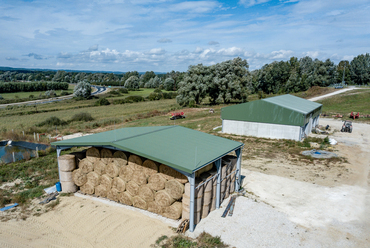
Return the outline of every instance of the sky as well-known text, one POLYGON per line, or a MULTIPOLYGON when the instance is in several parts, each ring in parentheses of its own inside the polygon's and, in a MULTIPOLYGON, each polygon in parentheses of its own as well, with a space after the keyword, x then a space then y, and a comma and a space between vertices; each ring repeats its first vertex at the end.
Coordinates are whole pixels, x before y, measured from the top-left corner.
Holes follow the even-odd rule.
POLYGON ((263 65, 276 61, 285 61, 294 56, 300 58, 306 56, 323 60, 330 59, 337 64, 342 60, 349 60, 358 55, 370 52, 370 0, 250 0, 228 1, 120 0, 0 0, 0 66, 23 68, 64 69, 106 71, 153 71, 157 72, 186 71, 189 65, 203 64, 210 65, 238 57, 248 60, 249 70, 260 69, 263 65))

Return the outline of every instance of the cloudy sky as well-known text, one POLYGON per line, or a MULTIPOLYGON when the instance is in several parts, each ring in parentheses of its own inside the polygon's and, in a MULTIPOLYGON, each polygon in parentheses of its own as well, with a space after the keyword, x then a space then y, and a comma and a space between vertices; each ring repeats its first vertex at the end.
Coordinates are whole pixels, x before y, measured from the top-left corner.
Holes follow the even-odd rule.
POLYGON ((351 60, 354 56, 370 52, 370 0, 262 0, 212 1, 138 0, 0 0, 0 66, 33 68, 118 71, 148 71, 165 72, 173 70, 186 71, 189 65, 200 64, 209 65, 237 57, 247 59, 251 70, 259 68, 265 64, 273 61, 288 60, 291 56, 302 57, 306 55, 323 60, 329 58, 336 63, 344 59, 351 60))

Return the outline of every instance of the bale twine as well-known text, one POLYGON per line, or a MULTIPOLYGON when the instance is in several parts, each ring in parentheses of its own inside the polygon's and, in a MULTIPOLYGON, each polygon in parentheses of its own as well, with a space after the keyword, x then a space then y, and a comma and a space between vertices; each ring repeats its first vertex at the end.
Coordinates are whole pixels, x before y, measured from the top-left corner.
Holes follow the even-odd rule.
POLYGON ((91 172, 87 174, 87 182, 93 185, 94 187, 99 185, 101 180, 101 176, 99 175, 95 172, 91 172))
POLYGON ((158 167, 156 163, 154 161, 147 159, 147 161, 146 159, 142 165, 143 173, 148 177, 152 175, 157 173, 158 171, 158 167))
POLYGON ((87 178, 86 174, 81 171, 81 169, 77 169, 72 172, 72 177, 73 181, 77 186, 81 186, 86 183, 87 179, 87 178))
POLYGON ((140 157, 136 155, 133 155, 133 154, 129 156, 128 165, 132 170, 140 170, 144 169, 142 167, 142 161, 140 157))
POLYGON ((118 197, 119 193, 117 189, 115 188, 110 189, 107 193, 107 198, 113 201, 118 201, 118 197))
POLYGON ((143 172, 142 170, 136 170, 133 172, 132 181, 136 183, 140 186, 141 185, 147 184, 147 177, 143 172))
POLYGON ((112 159, 115 164, 120 167, 123 166, 127 165, 128 161, 127 157, 125 153, 121 151, 115 151, 113 155, 113 159, 112 159))
POLYGON ((113 178, 118 176, 119 174, 119 167, 114 163, 109 163, 108 165, 107 163, 105 170, 106 174, 113 178))
POLYGON ((155 196, 155 200, 160 206, 165 207, 170 206, 174 201, 175 203, 175 199, 174 199, 168 194, 166 190, 161 190, 157 192, 156 192, 155 196))
POLYGON ((79 168, 83 173, 88 174, 90 172, 94 170, 94 167, 93 163, 86 159, 82 159, 84 160, 81 160, 79 164, 79 168))
MULTIPOLYGON (((203 204, 203 199, 201 198, 195 198, 194 201, 194 206, 195 212, 197 212, 201 211, 203 204)), ((184 194, 182 199, 183 207, 187 209, 190 209, 190 197, 184 194)))
POLYGON ((223 165, 221 169, 221 180, 222 180, 226 177, 227 173, 227 166, 225 165, 223 165))
POLYGON ((88 160, 93 163, 94 163, 100 160, 100 153, 98 149, 94 147, 89 148, 86 152, 86 156, 87 160, 88 160))
POLYGON ((195 172, 195 176, 198 177, 203 173, 208 171, 212 169, 213 167, 213 163, 211 163, 207 165, 206 166, 195 172))
POLYGON ((80 191, 85 194, 94 194, 95 189, 95 185, 94 185, 90 182, 85 183, 83 186, 80 187, 80 191))
POLYGON ((230 184, 229 191, 230 195, 231 194, 235 192, 235 180, 232 180, 230 184))
POLYGON ((141 186, 140 187, 138 192, 138 196, 139 196, 148 203, 149 202, 155 201, 154 200, 154 191, 147 185, 143 185, 141 186))
POLYGON ((117 189, 118 192, 124 192, 126 188, 126 184, 124 180, 122 178, 116 177, 113 180, 112 184, 112 188, 117 189))
POLYGON ((77 191, 77 185, 73 182, 61 182, 62 192, 63 193, 73 193, 77 191))
POLYGON ((111 150, 104 148, 100 151, 101 159, 101 161, 105 163, 106 164, 108 164, 112 162, 113 155, 112 154, 111 150))
POLYGON ((134 172, 130 167, 126 166, 122 166, 120 169, 119 176, 121 178, 126 182, 130 181, 131 180, 133 176, 133 172, 134 172))
POLYGON ((148 186, 153 190, 157 191, 161 190, 165 188, 165 184, 166 180, 161 173, 156 173, 158 174, 151 175, 148 179, 148 186))
POLYGON ((118 198, 119 202, 120 202, 126 205, 131 206, 132 206, 133 203, 132 200, 133 197, 131 196, 129 192, 126 191, 124 192, 119 193, 118 198))
POLYGON ((166 180, 170 180, 175 179, 181 183, 187 183, 188 181, 187 177, 181 173, 177 171, 166 165, 162 164, 159 167, 159 172, 163 174, 163 175, 166 180))
POLYGON ((65 155, 63 155, 58 158, 58 162, 60 170, 61 171, 65 172, 69 172, 73 171, 76 167, 75 155, 67 154, 65 155))
POLYGON ((94 173, 95 171, 98 175, 102 175, 105 174, 106 164, 99 160, 100 161, 95 162, 94 165, 94 173))
POLYGON ((176 200, 180 199, 182 196, 184 192, 184 185, 179 182, 176 180, 170 180, 165 183, 165 189, 170 196, 176 200))
POLYGON ((113 180, 111 177, 106 174, 104 174, 103 176, 102 174, 100 181, 100 185, 101 185, 105 186, 106 190, 110 190, 112 188, 112 184, 113 180))
POLYGON ((107 192, 108 192, 107 188, 103 185, 99 185, 95 187, 95 194, 96 196, 105 197, 107 196, 107 192))
POLYGON ((180 218, 182 213, 182 203, 180 202, 174 202, 172 205, 164 208, 163 213, 162 215, 168 218, 176 220, 180 218))
POLYGON ((72 182, 73 180, 72 176, 72 172, 62 171, 60 171, 60 181, 67 182, 72 182))
MULTIPOLYGON (((202 181, 198 178, 196 178, 195 181, 195 198, 199 198, 203 196, 204 190, 204 184, 198 187, 198 186, 202 181)), ((186 182, 184 191, 187 196, 190 196, 190 183, 187 183, 186 182)))
POLYGON ((132 196, 136 196, 138 194, 139 188, 140 186, 136 183, 132 181, 129 181, 126 185, 126 191, 128 191, 131 195, 132 196))
POLYGON ((147 210, 148 206, 147 207, 147 202, 144 200, 139 196, 134 196, 132 202, 133 202, 133 206, 144 210, 147 210))
POLYGON ((147 210, 154 213, 162 215, 161 214, 163 213, 163 209, 165 209, 156 202, 154 201, 151 202, 147 202, 148 208, 147 210))

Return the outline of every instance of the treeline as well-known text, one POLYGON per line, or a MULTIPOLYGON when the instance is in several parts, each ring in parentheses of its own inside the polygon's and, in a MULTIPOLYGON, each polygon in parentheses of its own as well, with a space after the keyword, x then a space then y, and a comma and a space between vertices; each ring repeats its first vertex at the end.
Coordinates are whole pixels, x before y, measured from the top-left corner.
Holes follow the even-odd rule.
POLYGON ((307 56, 300 59, 293 57, 288 61, 273 62, 265 65, 260 69, 252 71, 248 71, 248 61, 238 58, 220 63, 210 66, 205 66, 201 64, 194 66, 190 66, 182 81, 179 84, 177 102, 181 105, 192 105, 201 103, 204 98, 209 97, 210 103, 228 103, 233 100, 241 101, 245 101, 248 94, 258 93, 275 94, 292 93, 307 90, 313 86, 319 86, 323 87, 340 84, 370 85, 370 54, 356 56, 351 62, 347 61, 341 61, 337 66, 329 59, 322 61, 316 59, 314 60, 307 56))
POLYGON ((165 74, 156 74, 152 71, 148 71, 142 74, 136 71, 130 71, 122 74, 106 73, 97 73, 75 72, 67 72, 62 70, 56 71, 31 71, 27 72, 23 70, 18 71, 0 71, 0 82, 22 82, 45 81, 76 83, 83 81, 96 85, 113 86, 123 86, 129 78, 133 76, 136 77, 141 88, 157 88, 159 85, 163 85, 167 78, 172 78, 174 81, 174 89, 177 84, 182 79, 184 72, 172 71, 165 74))
POLYGON ((59 90, 68 90, 68 83, 62 82, 4 82, 0 83, 0 93, 4 93, 21 92, 21 91, 26 92, 40 91, 59 90))

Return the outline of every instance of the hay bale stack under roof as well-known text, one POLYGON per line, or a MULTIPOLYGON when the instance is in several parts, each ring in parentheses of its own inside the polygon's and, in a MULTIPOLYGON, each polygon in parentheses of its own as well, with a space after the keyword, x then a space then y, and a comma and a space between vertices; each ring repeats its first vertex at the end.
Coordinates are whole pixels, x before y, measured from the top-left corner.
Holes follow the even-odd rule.
POLYGON ((127 191, 120 193, 118 196, 118 198, 119 202, 120 202, 126 205, 131 206, 132 206, 133 202, 132 203, 133 198, 131 194, 128 192, 127 191))
POLYGON ((102 175, 106 173, 105 172, 106 164, 99 160, 100 161, 95 162, 94 165, 94 173, 95 171, 98 175, 102 175))
POLYGON ((154 197, 155 193, 148 185, 144 185, 140 186, 138 193, 138 197, 139 196, 148 203, 149 202, 150 202, 154 201, 154 197))
POLYGON ((140 170, 144 169, 142 167, 142 163, 143 163, 141 158, 139 156, 131 154, 129 157, 128 161, 128 165, 131 169, 136 170, 140 170))
POLYGON ((116 190, 119 192, 124 192, 126 189, 126 185, 125 181, 121 178, 119 177, 115 177, 113 180, 112 184, 112 188, 118 189, 116 190))
POLYGON ((93 185, 94 187, 100 184, 101 176, 99 175, 95 172, 91 172, 87 174, 87 182, 93 185))
POLYGON ((94 166, 92 162, 86 159, 82 159, 84 160, 81 160, 79 164, 79 168, 83 173, 88 174, 88 173, 93 171, 94 170, 94 166))
POLYGON ((115 151, 113 155, 113 159, 112 159, 115 164, 120 167, 125 166, 127 165, 128 161, 127 157, 125 153, 121 151, 115 151))
POLYGON ((162 173, 166 180, 170 180, 175 179, 181 183, 185 183, 189 181, 188 180, 186 176, 179 172, 166 165, 162 164, 159 167, 159 172, 162 173))
POLYGON ((168 218, 176 220, 180 218, 182 213, 182 203, 180 202, 174 202, 172 205, 164 208, 163 213, 162 215, 168 218))
POLYGON ((177 200, 181 198, 184 192, 184 185, 179 182, 176 180, 170 180, 165 183, 165 189, 169 195, 173 198, 177 200))
POLYGON ((118 176, 119 174, 119 167, 114 163, 110 163, 106 165, 106 169, 105 170, 106 174, 113 178, 118 176))
POLYGON ((100 160, 100 153, 98 149, 94 147, 89 148, 86 152, 86 156, 87 160, 88 160, 93 163, 94 163, 100 160))
POLYGON ((119 177, 123 179, 126 182, 130 181, 132 178, 134 170, 127 166, 122 166, 119 173, 119 177))
POLYGON ((81 169, 77 169, 72 172, 72 177, 73 181, 77 186, 81 186, 85 184, 87 181, 87 177, 85 173, 83 173, 81 169))
POLYGON ((174 201, 175 203, 175 199, 170 196, 166 190, 161 190, 157 192, 156 192, 155 196, 155 200, 159 206, 165 207, 170 206, 174 201))
POLYGON ((110 149, 103 148, 100 152, 101 160, 103 162, 106 164, 108 164, 112 162, 113 155, 110 149))
POLYGON ((109 190, 112 188, 112 184, 113 180, 111 177, 106 174, 105 174, 101 176, 101 180, 100 184, 105 186, 106 189, 109 190))
POLYGON ((165 184, 167 180, 164 177, 162 173, 156 173, 158 174, 151 175, 148 179, 148 186, 153 190, 157 191, 161 190, 165 188, 165 184))
POLYGON ((154 161, 147 159, 147 161, 146 159, 142 165, 143 167, 143 173, 148 177, 154 174, 158 173, 158 167, 156 163, 154 161))

